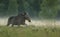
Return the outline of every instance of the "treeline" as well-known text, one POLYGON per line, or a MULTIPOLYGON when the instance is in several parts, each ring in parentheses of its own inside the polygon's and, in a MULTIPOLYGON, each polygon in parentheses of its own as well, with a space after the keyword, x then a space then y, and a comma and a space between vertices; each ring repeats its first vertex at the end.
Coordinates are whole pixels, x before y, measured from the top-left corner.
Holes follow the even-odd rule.
POLYGON ((29 13, 31 17, 36 17, 47 18, 51 18, 60 17, 60 13, 59 15, 60 11, 60 0, 0 0, 0 16, 6 16, 15 15, 23 11, 25 11, 29 13))

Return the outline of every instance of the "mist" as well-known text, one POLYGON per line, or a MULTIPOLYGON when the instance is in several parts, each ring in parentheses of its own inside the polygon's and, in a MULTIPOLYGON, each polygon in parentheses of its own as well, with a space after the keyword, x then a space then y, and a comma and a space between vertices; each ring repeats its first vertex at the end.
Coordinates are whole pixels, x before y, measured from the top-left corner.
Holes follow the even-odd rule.
MULTIPOLYGON (((44 20, 39 19, 41 20, 35 19, 30 19, 33 21, 29 22, 28 23, 27 19, 25 23, 28 25, 39 26, 60 26, 60 20, 55 20, 55 23, 54 20, 48 20, 42 19, 44 20)), ((3 17, 5 18, 0 18, 0 26, 4 26, 7 25, 8 19, 10 17, 3 17)))

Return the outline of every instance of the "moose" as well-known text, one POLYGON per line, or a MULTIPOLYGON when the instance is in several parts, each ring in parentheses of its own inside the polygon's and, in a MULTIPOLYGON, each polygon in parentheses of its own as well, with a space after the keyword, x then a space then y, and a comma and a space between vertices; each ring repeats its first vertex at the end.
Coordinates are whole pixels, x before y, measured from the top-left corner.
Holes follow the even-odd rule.
POLYGON ((27 25, 25 22, 25 20, 28 20, 28 22, 31 22, 31 20, 28 14, 29 13, 23 12, 21 13, 16 16, 12 16, 8 18, 8 22, 7 25, 8 27, 11 23, 13 28, 14 25, 19 25, 17 26, 23 25, 27 25))

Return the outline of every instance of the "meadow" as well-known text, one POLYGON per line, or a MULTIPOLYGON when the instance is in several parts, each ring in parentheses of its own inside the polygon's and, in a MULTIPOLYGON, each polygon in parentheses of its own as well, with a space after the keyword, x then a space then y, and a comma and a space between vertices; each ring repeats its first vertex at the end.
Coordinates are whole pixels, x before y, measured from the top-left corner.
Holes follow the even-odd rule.
POLYGON ((21 27, 10 27, 4 26, 0 26, 0 37, 60 37, 60 27, 43 27, 45 26, 39 27, 31 26, 25 27, 19 26, 21 27))
POLYGON ((39 20, 41 21, 37 20, 32 20, 32 22, 30 23, 26 21, 27 24, 31 24, 26 27, 24 26, 16 27, 18 26, 10 27, 12 26, 7 27, 6 25, 7 23, 7 19, 0 19, 0 37, 60 37, 60 21, 57 21, 57 19, 54 23, 54 20, 39 20))

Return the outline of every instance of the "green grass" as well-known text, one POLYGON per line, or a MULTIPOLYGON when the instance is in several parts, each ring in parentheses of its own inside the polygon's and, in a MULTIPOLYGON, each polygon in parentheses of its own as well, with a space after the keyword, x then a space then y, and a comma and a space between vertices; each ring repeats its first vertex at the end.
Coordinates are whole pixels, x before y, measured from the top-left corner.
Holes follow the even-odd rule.
POLYGON ((57 27, 53 28, 55 27, 36 27, 32 26, 26 27, 10 27, 4 26, 0 26, 0 37, 60 37, 60 28, 55 28, 57 27))

